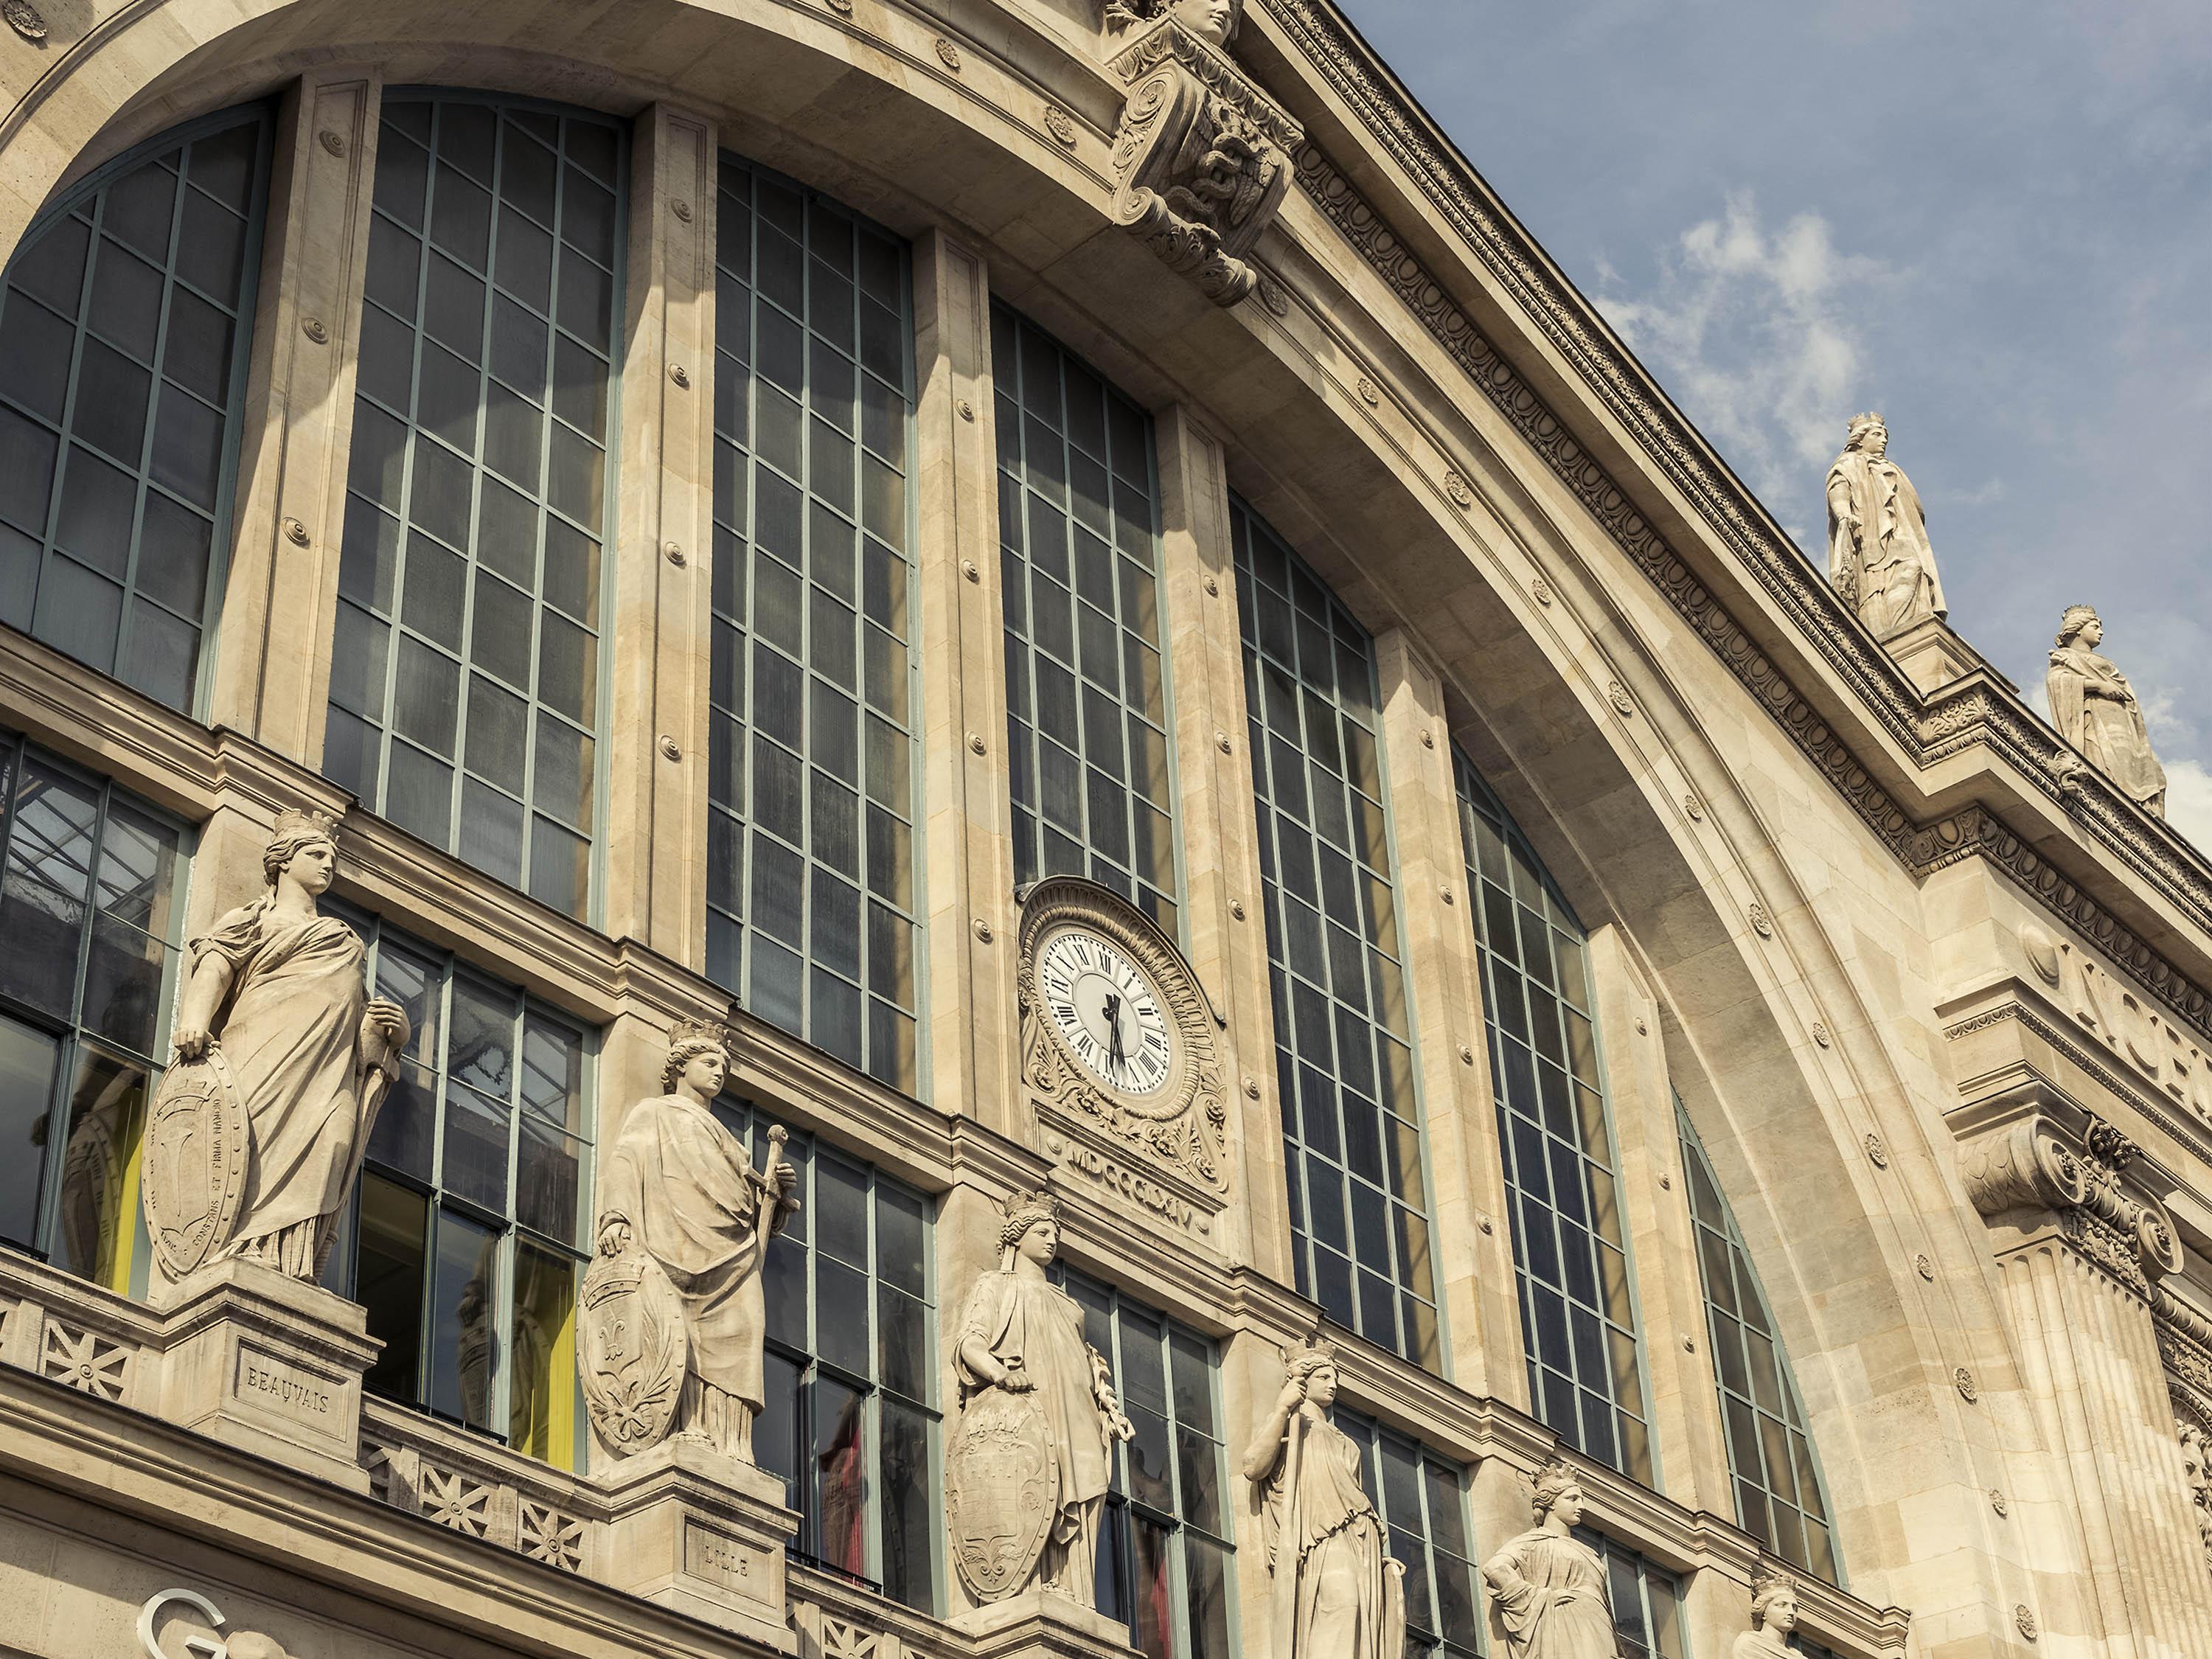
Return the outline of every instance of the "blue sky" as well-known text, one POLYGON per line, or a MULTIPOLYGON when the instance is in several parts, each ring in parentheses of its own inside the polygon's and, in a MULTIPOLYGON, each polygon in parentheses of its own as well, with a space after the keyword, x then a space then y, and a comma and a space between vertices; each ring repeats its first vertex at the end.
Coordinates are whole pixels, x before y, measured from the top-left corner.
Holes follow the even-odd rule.
POLYGON ((2170 775, 2175 824, 2212 850, 2212 0, 1865 0, 1854 6, 1759 0, 1342 0, 1353 21, 1776 516, 1825 567, 1824 476, 1853 411, 1879 408, 1926 507, 1954 627, 2042 708, 2042 680, 2058 616, 2070 602, 2094 603, 2106 621, 2106 651, 2137 685, 2170 775))

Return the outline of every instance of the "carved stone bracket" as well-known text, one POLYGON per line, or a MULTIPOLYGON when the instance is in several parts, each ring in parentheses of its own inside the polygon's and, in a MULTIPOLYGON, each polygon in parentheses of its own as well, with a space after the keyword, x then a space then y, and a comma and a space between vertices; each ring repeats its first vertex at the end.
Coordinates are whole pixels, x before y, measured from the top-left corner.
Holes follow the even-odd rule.
POLYGON ((2115 1127, 2090 1114, 2077 1140, 2053 1115, 2032 1111, 1978 1133, 1962 1148, 1960 1169, 1968 1193, 1980 1214, 1991 1218, 2043 1211, 2082 1256, 2147 1302, 2156 1282, 2181 1266, 2181 1251, 2172 1224, 2159 1200, 2123 1177, 2140 1150, 2115 1127))
POLYGON ((1253 290, 1258 274, 1243 258, 1279 210, 1294 177, 1291 157, 1304 143, 1304 130, 1221 52, 1168 15, 1135 35, 1109 59, 1109 68, 1128 88, 1111 160, 1117 186, 1113 209, 1117 222, 1143 240, 1173 270, 1188 276, 1217 305, 1232 306, 1253 290))

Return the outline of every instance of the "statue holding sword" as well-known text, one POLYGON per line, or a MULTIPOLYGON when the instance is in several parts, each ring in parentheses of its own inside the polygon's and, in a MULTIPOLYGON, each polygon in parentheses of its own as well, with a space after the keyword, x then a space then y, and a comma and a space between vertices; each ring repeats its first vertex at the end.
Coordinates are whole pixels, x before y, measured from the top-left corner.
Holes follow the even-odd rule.
POLYGON ((728 1032, 717 1023, 681 1022, 674 1030, 662 1077, 663 1095, 633 1107, 608 1153, 595 1231, 599 1255, 584 1285, 578 1353, 587 1403, 602 1444, 617 1457, 643 1449, 669 1436, 699 1437, 726 1455, 752 1464, 752 1424, 763 1407, 765 1304, 762 1275, 769 1241, 799 1206, 790 1194, 797 1173, 781 1156, 786 1132, 771 1127, 765 1170, 756 1170, 744 1146, 711 1112, 729 1070, 728 1032))

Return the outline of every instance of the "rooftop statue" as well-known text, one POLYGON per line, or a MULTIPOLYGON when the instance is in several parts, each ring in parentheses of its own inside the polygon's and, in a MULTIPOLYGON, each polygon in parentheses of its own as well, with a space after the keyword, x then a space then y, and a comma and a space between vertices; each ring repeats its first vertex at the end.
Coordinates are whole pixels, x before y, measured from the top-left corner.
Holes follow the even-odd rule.
POLYGON ((769 1242, 799 1206, 790 1194, 797 1172, 777 1155, 786 1137, 780 1127, 770 1130, 767 1170, 757 1170, 745 1147, 710 1109, 727 1079, 728 1034, 720 1024, 684 1021, 675 1027, 660 1080, 665 1093, 632 1107, 609 1152, 596 1230, 599 1255, 584 1284, 577 1358, 593 1425, 603 1443, 617 1457, 643 1450, 670 1436, 695 1437, 740 1462, 753 1463, 752 1425, 763 1404, 764 1297, 762 1273, 769 1242))
POLYGON ((1103 1502, 1110 1483, 1112 1442, 1133 1438, 1133 1428, 1121 1412, 1105 1359, 1086 1342, 1081 1306, 1045 1276, 1059 1243, 1058 1203, 1048 1194, 1017 1192, 1005 1204, 1000 1269, 982 1275, 967 1300, 955 1353, 963 1408, 946 1464, 947 1505, 955 1562, 963 1583, 979 1603, 1001 1601, 1033 1587, 1054 1590, 1085 1607, 1095 1607, 1095 1555, 1103 1502))
POLYGON ((1173 15, 1182 27, 1215 47, 1225 49, 1235 36, 1242 20, 1243 0, 1109 0, 1104 16, 1109 33, 1133 30, 1164 15, 1173 15))
POLYGON ((1405 1567, 1384 1553, 1384 1529, 1361 1480, 1362 1450, 1328 1417, 1339 1386, 1334 1346, 1316 1339, 1285 1352, 1288 1378, 1247 1454, 1243 1472, 1261 1489, 1262 1526, 1274 1583, 1273 1638, 1267 1659, 1401 1659, 1406 1646, 1405 1567))
POLYGON ((2093 606, 2079 605, 2067 608, 2051 655, 2046 683, 2051 717, 2058 732, 2124 793, 2161 818, 2166 813, 2166 776, 2150 744, 2140 702, 2125 677, 2096 649, 2103 637, 2102 623, 2093 606))
POLYGON ((1514 1538, 1482 1568, 1506 1636, 1510 1659, 1616 1659, 1617 1650, 1605 1564, 1593 1549, 1571 1535, 1583 1512, 1584 1498, 1574 1472, 1564 1461, 1553 1459, 1537 1472, 1531 1497, 1536 1527, 1514 1538))
POLYGON ((1887 640, 1917 622, 1946 614, 1946 606, 1919 497, 1905 473, 1887 458, 1887 429, 1880 413, 1862 413, 1850 419, 1844 449, 1832 466, 1826 478, 1831 580, 1877 638, 1887 640))
POLYGON ((335 1218, 356 1176, 375 1118, 412 1030, 400 1006, 367 994, 365 945, 346 921, 319 914, 317 901, 331 885, 339 861, 334 820, 318 813, 288 811, 279 815, 262 856, 265 890, 190 942, 190 970, 173 1031, 174 1057, 150 1111, 144 1192, 147 1221, 163 1270, 171 1280, 226 1257, 258 1261, 296 1280, 319 1279, 335 1237, 335 1218))
POLYGON ((1797 1624, 1797 1586, 1795 1580, 1778 1568, 1763 1565, 1753 1573, 1751 1605, 1752 1629, 1738 1637, 1731 1650, 1731 1659, 1789 1659, 1793 1653, 1789 1640, 1797 1624))

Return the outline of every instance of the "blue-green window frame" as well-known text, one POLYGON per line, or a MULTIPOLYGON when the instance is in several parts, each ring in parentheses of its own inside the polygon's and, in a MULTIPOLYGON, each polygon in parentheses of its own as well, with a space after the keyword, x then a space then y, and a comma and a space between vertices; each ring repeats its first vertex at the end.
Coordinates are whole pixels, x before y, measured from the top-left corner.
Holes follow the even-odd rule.
POLYGON ((1443 1655, 1453 1659, 1470 1659, 1482 1652, 1485 1608, 1473 1547, 1468 1480, 1461 1467, 1417 1441, 1340 1403, 1330 1413, 1336 1425, 1363 1447, 1361 1482, 1376 1505, 1385 1530, 1384 1553, 1404 1565, 1408 1655, 1443 1655))
POLYGON ((1621 1659, 1692 1659, 1684 1607, 1686 1590, 1680 1577, 1587 1525, 1577 1528, 1574 1535, 1596 1553, 1606 1565, 1613 1621, 1621 1659))
POLYGON ((924 988, 917 491, 911 261, 907 241, 825 196, 730 151, 719 156, 712 675, 710 724, 707 972, 759 1016, 913 1096, 921 1089, 924 988), (896 250, 896 341, 887 344, 872 317, 884 312, 862 263, 896 250), (761 507, 764 488, 788 501, 790 523, 770 526, 761 507), (734 269, 730 234, 739 212, 749 232, 742 270, 734 269), (789 676, 797 696, 764 700, 763 679, 789 676), (833 733, 840 703, 854 747, 841 760, 833 733), (798 236, 771 220, 763 191, 797 222, 798 236), (787 341, 781 370, 767 361, 769 328, 787 341), (833 1025, 827 1011, 850 1004, 850 1029, 833 1025), (853 843, 842 851, 832 828, 849 820, 853 843), (830 255, 839 235, 847 242, 845 270, 830 255), (732 182, 751 184, 739 204, 732 182))
POLYGON ((1247 503, 1230 498, 1243 644, 1249 753, 1254 784, 1296 1285, 1340 1325, 1434 1370, 1443 1364, 1443 1319, 1437 1290, 1425 1145, 1381 719, 1380 679, 1372 636, 1312 569, 1247 503))
POLYGON ((1010 785, 1018 885, 1058 874, 1086 876, 1121 894, 1180 943, 1185 906, 1167 597, 1159 526, 1156 431, 1152 416, 1084 359, 1002 301, 993 302, 991 324, 1010 785), (1079 438, 1071 412, 1079 392, 1100 418, 1096 430, 1079 438), (1150 672, 1158 681, 1158 719, 1132 691, 1150 672), (1058 807, 1050 776, 1073 769, 1061 786, 1073 795, 1058 807), (1066 691, 1046 724, 1047 687, 1066 691), (1142 447, 1141 477, 1127 452, 1142 447))
POLYGON ((1630 1239, 1621 1219, 1618 1179, 1620 1162, 1603 1073, 1584 929, 1534 850, 1465 752, 1455 743, 1453 756, 1463 842, 1468 921, 1474 936, 1529 1381, 1532 1412, 1575 1449, 1648 1485, 1655 1484, 1656 1462, 1630 1239))
MULTIPOLYGON (((597 110, 466 88, 389 88, 382 96, 383 123, 393 126, 393 110, 428 103, 434 112, 418 225, 386 210, 380 190, 374 209, 346 518, 323 770, 388 818, 397 746, 447 774, 444 830, 406 825, 436 846, 586 922, 600 915, 604 902, 612 664, 613 573, 621 488, 621 379, 628 322, 626 281, 630 124, 597 110), (432 274, 440 258, 482 287, 474 368, 477 389, 466 453, 438 437, 423 400, 422 364, 433 349, 452 356, 434 330, 432 274), (495 624, 478 638, 478 597, 520 586, 517 574, 485 556, 498 535, 483 516, 487 503, 514 495, 532 514, 533 563, 526 592, 530 664, 500 684, 483 653, 507 631, 495 624), (557 123, 551 226, 509 199, 507 127, 530 120, 557 123), (449 755, 404 728, 410 684, 404 652, 410 646, 457 667, 449 755), (459 557, 463 608, 453 641, 436 637, 444 609, 410 610, 413 537, 459 557), (440 243, 441 204, 434 183, 446 173, 491 197, 481 271, 440 243), (417 464, 426 452, 468 472, 468 523, 453 540, 416 519, 417 464), (440 158, 440 125, 447 108, 489 111, 495 136, 490 184, 440 158), (501 395, 538 418, 538 484, 519 486, 494 461, 493 415, 501 395), (507 389, 499 363, 500 301, 545 325, 536 404, 527 388, 507 389), (611 194, 611 267, 568 234, 564 165, 611 194), (592 674, 590 708, 571 714, 547 694, 547 642, 561 628, 589 630, 578 659, 592 674), (478 802, 520 807, 519 861, 512 874, 470 850, 472 772, 478 802), (546 300, 540 303, 502 264, 497 231, 512 216, 549 234, 546 300), (599 437, 560 405, 562 343, 605 363, 599 437), (600 501, 596 527, 560 502, 563 440, 599 450, 600 501), (414 241, 413 295, 406 317, 380 304, 379 228, 414 241), (410 337, 405 410, 380 393, 370 377, 380 359, 370 331, 387 321, 410 337), (591 747, 590 766, 556 767, 551 775, 589 799, 565 817, 542 786, 547 735, 580 735, 591 747), (470 726, 503 701, 523 711, 520 786, 495 775, 514 747, 496 739, 472 750, 470 726), (556 529, 599 539, 597 567, 573 573, 591 592, 556 593, 548 554, 556 529), (361 430, 364 410, 399 426, 396 499, 386 501, 361 430), (604 274, 609 297, 605 347, 592 343, 567 308, 569 283, 604 274), (605 131, 612 151, 607 174, 577 161, 566 130, 570 123, 605 131), (582 843, 579 893, 557 872, 564 838, 582 843)), ((379 155, 379 185, 398 161, 396 152, 379 155)))
POLYGON ((1674 1103, 1708 1322, 1709 1345, 1740 1522, 1764 1547, 1790 1565, 1839 1585, 1844 1582, 1842 1558, 1835 1542, 1818 1453, 1807 1429, 1803 1407, 1780 1332, 1723 1188, 1678 1094, 1674 1103))
MULTIPOLYGON (((265 100, 235 106, 177 125, 98 168, 40 214, 26 231, 0 280, 0 359, 20 358, 20 343, 10 328, 5 279, 15 276, 38 245, 88 205, 92 221, 87 252, 103 247, 109 189, 170 152, 246 125, 255 131, 235 299, 219 298, 179 272, 185 215, 197 195, 182 155, 171 208, 168 251, 160 265, 161 298, 150 378, 138 457, 100 456, 128 471, 136 484, 116 633, 107 665, 89 665, 131 684, 133 619, 142 604, 187 623, 198 633, 191 686, 181 702, 146 687, 148 695, 190 715, 201 712, 211 682, 221 600, 232 546, 237 480, 274 140, 275 111, 265 100), (175 296, 183 293, 210 302, 230 315, 232 331, 214 501, 203 507, 159 477, 158 446, 166 386, 203 408, 215 407, 174 377, 168 333, 175 296), (144 591, 139 580, 148 501, 156 493, 210 526, 206 569, 198 617, 187 619, 144 591)), ((63 409, 57 417, 40 414, 0 383, 0 408, 60 434, 46 483, 46 501, 30 605, 17 625, 37 638, 36 599, 58 557, 68 468, 64 459, 82 437, 72 434, 88 333, 98 329, 91 313, 102 273, 99 258, 88 257, 80 273, 63 409)), ((0 567, 0 605, 7 603, 8 572, 0 567)), ((13 382, 12 369, 0 363, 0 382, 13 382)))

